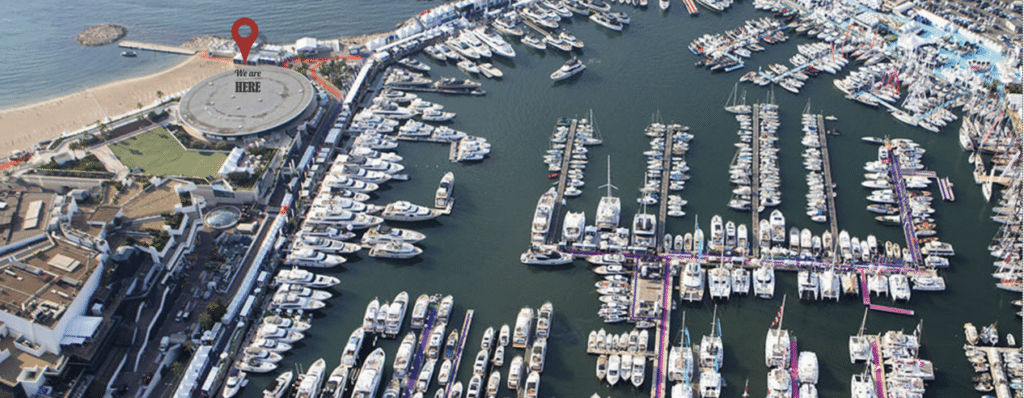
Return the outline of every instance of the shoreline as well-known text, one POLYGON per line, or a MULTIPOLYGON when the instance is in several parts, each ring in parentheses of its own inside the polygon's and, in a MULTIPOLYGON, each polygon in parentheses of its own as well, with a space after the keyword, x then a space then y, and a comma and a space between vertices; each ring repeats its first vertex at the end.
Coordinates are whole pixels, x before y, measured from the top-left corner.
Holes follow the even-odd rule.
MULTIPOLYGON (((165 96, 185 90, 207 77, 238 67, 232 63, 204 58, 201 52, 163 70, 141 76, 114 80, 91 87, 50 98, 0 109, 0 129, 4 134, 0 139, 0 156, 5 156, 18 149, 27 150, 39 142, 58 138, 67 133, 80 130, 107 118, 115 118, 138 109, 137 104, 141 102, 144 108, 154 104, 156 100, 156 90, 162 91, 165 96)), ((369 41, 392 33, 392 30, 337 38, 344 53, 350 45, 362 45, 369 41)), ((215 36, 206 35, 194 37, 181 45, 186 46, 211 40, 224 40, 215 36)))
POLYGON ((113 118, 138 110, 139 103, 146 108, 157 101, 156 90, 162 91, 165 96, 188 89, 207 77, 236 68, 233 63, 211 60, 195 55, 167 69, 147 75, 113 81, 42 101, 0 110, 0 131, 5 132, 0 139, 0 156, 5 156, 18 149, 26 150, 41 141, 59 138, 63 133, 76 131, 107 118, 113 118))

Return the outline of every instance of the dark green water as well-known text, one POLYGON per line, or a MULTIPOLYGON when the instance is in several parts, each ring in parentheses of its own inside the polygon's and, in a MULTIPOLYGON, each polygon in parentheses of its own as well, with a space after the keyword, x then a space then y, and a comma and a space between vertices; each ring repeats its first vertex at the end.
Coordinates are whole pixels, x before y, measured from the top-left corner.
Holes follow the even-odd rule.
MULTIPOLYGON (((529 242, 529 224, 538 198, 551 184, 541 159, 556 117, 583 116, 592 108, 605 145, 592 148, 583 196, 568 199, 569 210, 586 212, 591 223, 605 177, 605 154, 612 155, 612 178, 624 205, 622 222, 631 221, 643 175, 648 139, 641 133, 657 110, 665 121, 688 125, 695 136, 687 157, 692 176, 681 196, 689 201, 684 218, 669 220, 668 233, 679 234, 691 230, 697 214, 706 230, 713 215, 748 224, 749 214, 729 210, 728 164, 734 153, 738 123, 721 107, 742 71, 722 75, 692 66, 698 59, 685 48, 689 41, 706 32, 720 32, 764 15, 744 0, 720 16, 702 9, 699 18, 688 17, 679 2, 665 16, 654 6, 645 11, 616 6, 630 14, 633 22, 623 34, 612 33, 580 17, 565 25, 587 44, 581 56, 589 69, 567 84, 554 84, 547 76, 567 59, 561 53, 539 53, 516 42, 517 59, 495 63, 506 74, 503 81, 485 81, 486 97, 423 96, 459 113, 453 127, 488 139, 493 145, 491 156, 479 164, 452 164, 447 161, 448 146, 404 142, 399 150, 411 180, 384 187, 372 202, 382 204, 401 199, 428 205, 440 176, 450 169, 456 174, 456 202, 452 215, 411 226, 429 236, 422 244, 425 253, 412 262, 377 261, 364 255, 331 272, 342 279, 327 310, 317 316, 307 338, 280 363, 283 369, 299 363, 305 367, 321 356, 327 360, 328 371, 337 365, 347 335, 360 324, 367 302, 376 297, 390 301, 399 291, 408 291, 412 300, 422 293, 448 293, 456 298, 455 326, 469 307, 476 311, 466 356, 457 377, 465 383, 471 378, 471 362, 484 328, 514 322, 519 307, 553 301, 556 315, 540 392, 542 397, 649 396, 651 372, 640 391, 622 383, 612 389, 594 377, 594 357, 584 353, 588 332, 603 327, 617 334, 630 328, 625 324, 607 326, 594 314, 600 305, 592 284, 597 278, 582 260, 570 268, 548 269, 524 266, 517 259, 529 242)), ((776 102, 780 104, 780 164, 784 189, 782 207, 789 224, 821 234, 826 228, 804 216, 805 172, 802 166, 799 118, 809 98, 814 111, 838 116, 839 122, 826 122, 844 134, 829 138, 834 178, 838 185, 837 211, 840 227, 861 238, 873 233, 881 240, 903 241, 899 228, 880 226, 865 209, 867 190, 860 187, 863 163, 876 158, 876 148, 858 140, 863 135, 913 138, 928 150, 923 163, 955 184, 956 203, 935 202, 940 239, 954 244, 957 254, 946 276, 948 290, 936 293, 915 292, 909 305, 917 314, 913 317, 875 312, 868 314, 867 333, 895 329, 911 330, 924 319, 924 357, 935 362, 937 380, 929 384, 928 397, 980 397, 971 387, 972 371, 962 354, 964 322, 982 325, 998 320, 1002 334, 1022 329, 1009 302, 1018 296, 994 288, 992 260, 986 249, 997 227, 970 173, 971 169, 957 143, 958 120, 937 134, 903 125, 883 112, 844 99, 827 74, 809 80, 799 96, 776 89, 776 102)), ((765 395, 764 337, 784 294, 789 292, 784 324, 799 340, 800 349, 817 352, 821 365, 820 397, 848 397, 850 376, 865 366, 849 364, 847 337, 857 332, 864 305, 847 297, 838 303, 796 301, 795 274, 780 273, 774 301, 738 296, 718 306, 726 351, 723 372, 728 384, 722 397, 740 397, 744 380, 749 378, 752 397, 765 395)), ((675 345, 683 310, 694 341, 710 330, 713 304, 706 300, 702 305, 679 305, 672 315, 675 345)), ((798 37, 754 56, 745 70, 787 60, 806 39, 798 37)), ((432 77, 463 75, 453 66, 443 67, 430 59, 432 77)), ((272 376, 252 378, 245 397, 256 397, 272 376)), ((398 341, 385 341, 387 382, 398 341)), ((766 97, 769 89, 748 85, 748 100, 766 97)), ((509 350, 506 361, 523 351, 509 350)), ((876 304, 889 304, 888 298, 875 298, 876 304)), ((504 387, 500 396, 512 396, 504 387)))

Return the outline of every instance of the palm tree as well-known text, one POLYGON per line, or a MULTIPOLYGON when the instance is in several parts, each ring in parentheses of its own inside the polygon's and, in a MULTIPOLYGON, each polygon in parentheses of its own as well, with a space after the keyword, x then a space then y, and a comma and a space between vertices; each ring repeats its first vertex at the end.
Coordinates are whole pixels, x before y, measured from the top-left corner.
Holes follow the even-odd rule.
POLYGON ((158 90, 157 89, 156 94, 158 101, 162 99, 164 93, 162 91, 158 90))

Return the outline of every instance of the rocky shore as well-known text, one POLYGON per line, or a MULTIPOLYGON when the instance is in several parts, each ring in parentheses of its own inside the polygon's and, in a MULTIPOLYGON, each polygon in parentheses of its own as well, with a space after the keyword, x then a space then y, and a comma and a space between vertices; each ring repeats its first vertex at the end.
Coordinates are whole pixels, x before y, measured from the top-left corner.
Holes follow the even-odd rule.
POLYGON ((124 37, 127 33, 127 29, 121 26, 115 25, 101 25, 91 27, 79 34, 76 38, 79 43, 86 46, 100 46, 110 44, 124 37))

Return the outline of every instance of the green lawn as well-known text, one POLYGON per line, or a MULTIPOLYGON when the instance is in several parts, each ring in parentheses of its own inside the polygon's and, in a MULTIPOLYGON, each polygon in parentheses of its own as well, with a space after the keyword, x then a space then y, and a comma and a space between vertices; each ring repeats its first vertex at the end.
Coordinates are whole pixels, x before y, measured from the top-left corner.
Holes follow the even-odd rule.
POLYGON ((186 151, 170 133, 161 127, 156 129, 122 141, 109 146, 111 150, 125 166, 132 170, 140 167, 146 174, 166 176, 206 177, 211 175, 215 175, 228 155, 222 152, 208 152, 186 151))

